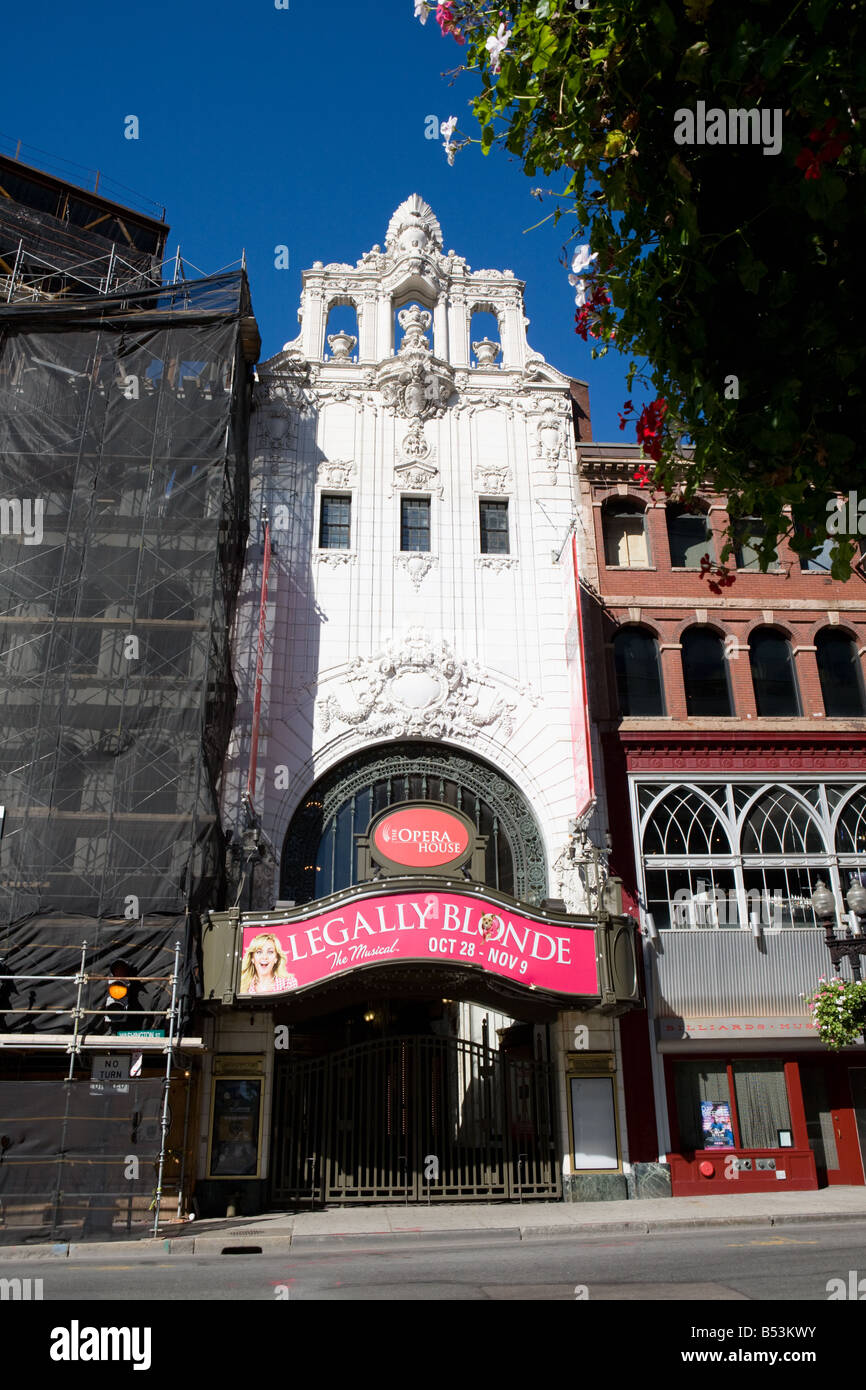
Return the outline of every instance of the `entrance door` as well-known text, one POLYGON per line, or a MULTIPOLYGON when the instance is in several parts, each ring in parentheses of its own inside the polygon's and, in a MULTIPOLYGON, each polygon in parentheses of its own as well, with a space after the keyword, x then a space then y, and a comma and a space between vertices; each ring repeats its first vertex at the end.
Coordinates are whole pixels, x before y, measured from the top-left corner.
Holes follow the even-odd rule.
POLYGON ((864 1178, 866 1178, 866 1067, 851 1067, 848 1072, 856 1126, 859 1142, 861 1162, 864 1178))
POLYGON ((859 1150, 865 1137, 861 1128, 859 1145, 852 1098, 856 1083, 852 1080, 849 1088, 848 1079, 862 1070, 858 1068, 846 1069, 841 1060, 827 1058, 821 1062, 801 1061, 799 1065, 805 1114, 810 1146, 814 1152, 819 1183, 833 1185, 863 1184, 864 1179, 859 1150))
POLYGON ((271 1198, 275 1205, 392 1201, 418 1202, 559 1197, 561 1185, 553 1121, 551 1070, 546 1062, 518 1059, 463 1040, 410 1036, 365 1042, 314 1061, 283 1062, 276 1072, 271 1198))

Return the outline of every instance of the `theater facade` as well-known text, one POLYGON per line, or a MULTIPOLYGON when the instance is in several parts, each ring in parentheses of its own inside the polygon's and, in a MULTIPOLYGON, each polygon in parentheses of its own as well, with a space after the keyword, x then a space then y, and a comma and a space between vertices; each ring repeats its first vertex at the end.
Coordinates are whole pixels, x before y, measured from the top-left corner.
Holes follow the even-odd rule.
POLYGON ((589 421, 586 390, 528 347, 522 283, 509 270, 475 270, 445 246, 434 211, 415 194, 392 215, 384 242, 351 263, 316 264, 304 273, 299 335, 259 369, 251 448, 251 534, 234 647, 240 701, 222 790, 236 906, 212 916, 202 944, 208 1053, 202 1099, 197 1195, 202 1214, 349 1202, 568 1199, 636 1196, 651 1164, 631 1164, 621 1021, 643 1008, 634 922, 606 868, 606 810, 594 787, 579 617, 580 528, 575 529, 575 440, 589 421))

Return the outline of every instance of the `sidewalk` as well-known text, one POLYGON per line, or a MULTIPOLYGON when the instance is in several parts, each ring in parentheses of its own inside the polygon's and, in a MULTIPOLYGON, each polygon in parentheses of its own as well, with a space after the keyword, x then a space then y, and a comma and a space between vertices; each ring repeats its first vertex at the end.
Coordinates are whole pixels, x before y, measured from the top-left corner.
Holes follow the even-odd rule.
POLYGON ((419 1240, 531 1239, 535 1237, 688 1230, 724 1226, 769 1228, 806 1222, 866 1222, 866 1187, 832 1187, 814 1192, 752 1194, 587 1203, 541 1202, 486 1204, 389 1205, 327 1209, 323 1211, 267 1214, 256 1217, 164 1224, 159 1236, 94 1242, 50 1243, 0 1246, 0 1267, 21 1260, 118 1256, 129 1258, 253 1253, 278 1254, 320 1246, 364 1243, 386 1244, 419 1240))

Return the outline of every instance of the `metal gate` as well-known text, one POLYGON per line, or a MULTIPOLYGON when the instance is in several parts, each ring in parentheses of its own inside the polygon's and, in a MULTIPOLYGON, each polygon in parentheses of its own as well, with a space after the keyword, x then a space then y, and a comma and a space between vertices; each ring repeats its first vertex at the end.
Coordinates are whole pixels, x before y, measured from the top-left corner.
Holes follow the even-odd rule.
POLYGON ((276 1071, 271 1166, 271 1201, 274 1206, 386 1201, 416 1202, 548 1198, 562 1195, 555 1130, 551 1067, 547 1062, 518 1059, 463 1040, 410 1036, 359 1044, 319 1059, 281 1062, 276 1071))

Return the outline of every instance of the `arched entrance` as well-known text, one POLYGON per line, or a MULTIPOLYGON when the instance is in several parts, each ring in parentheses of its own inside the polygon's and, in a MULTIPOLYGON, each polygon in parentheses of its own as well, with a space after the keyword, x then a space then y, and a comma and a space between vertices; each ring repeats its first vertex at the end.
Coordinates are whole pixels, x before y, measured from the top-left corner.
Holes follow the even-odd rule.
POLYGON ((533 811, 519 789, 499 771, 483 760, 438 743, 408 742, 368 750, 338 765, 314 784, 291 820, 284 844, 281 871, 281 898, 302 904, 356 883, 355 836, 362 833, 373 816, 390 805, 415 800, 445 803, 465 812, 488 841, 484 882, 519 900, 535 905, 546 895, 545 853, 533 811))
MULTIPOLYGON (((547 1030, 553 1012, 493 981, 474 975, 450 961, 380 966, 361 977, 346 975, 315 996, 284 1003, 273 1016, 290 1030, 290 1047, 275 1069, 270 1201, 276 1206, 383 1201, 489 1200, 557 1196, 561 1190, 547 1030)), ((535 816, 520 790, 489 763, 440 743, 411 741, 369 749, 338 765, 314 784, 294 815, 284 843, 280 896, 298 906, 348 891, 359 881, 356 842, 379 813, 403 803, 439 803, 461 812, 486 842, 482 883, 510 899, 538 905, 546 893, 545 854, 535 816)))

